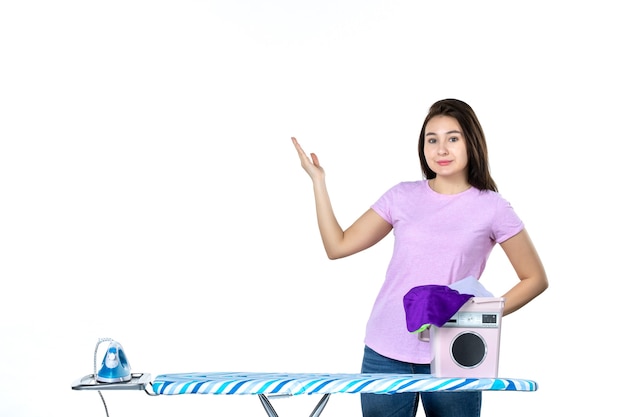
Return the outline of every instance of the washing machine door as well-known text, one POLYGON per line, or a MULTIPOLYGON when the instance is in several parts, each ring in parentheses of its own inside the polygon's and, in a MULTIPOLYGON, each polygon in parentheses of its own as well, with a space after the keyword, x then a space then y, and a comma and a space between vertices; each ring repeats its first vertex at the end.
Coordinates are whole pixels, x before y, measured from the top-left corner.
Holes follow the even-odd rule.
POLYGON ((484 338, 477 333, 470 331, 460 333, 453 338, 450 345, 450 356, 453 362, 460 367, 469 369, 479 367, 487 357, 487 344, 484 338))

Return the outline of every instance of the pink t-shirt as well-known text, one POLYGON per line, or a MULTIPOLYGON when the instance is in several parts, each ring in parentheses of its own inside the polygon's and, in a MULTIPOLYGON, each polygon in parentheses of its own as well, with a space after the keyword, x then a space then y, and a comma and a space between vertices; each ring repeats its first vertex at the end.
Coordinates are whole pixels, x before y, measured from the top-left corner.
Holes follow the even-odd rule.
POLYGON ((495 243, 501 243, 523 230, 524 225, 511 206, 499 193, 471 188, 461 193, 452 195, 439 194, 432 190, 426 181, 402 182, 388 190, 371 208, 392 225, 395 239, 393 253, 387 270, 386 277, 374 304, 366 327, 365 344, 381 355, 402 361, 421 364, 430 363, 430 345, 419 341, 417 335, 408 331, 403 303, 403 296, 414 287, 427 284, 448 285, 469 276, 480 278, 495 243))

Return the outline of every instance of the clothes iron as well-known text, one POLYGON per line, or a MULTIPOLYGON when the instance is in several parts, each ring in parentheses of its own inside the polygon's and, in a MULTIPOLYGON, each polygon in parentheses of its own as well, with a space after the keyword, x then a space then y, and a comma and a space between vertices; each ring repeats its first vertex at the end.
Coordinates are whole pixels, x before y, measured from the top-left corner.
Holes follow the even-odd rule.
POLYGON ((101 367, 96 376, 96 381, 108 383, 125 382, 130 381, 132 377, 130 366, 121 344, 113 340, 112 340, 109 345, 106 353, 103 359, 101 367))

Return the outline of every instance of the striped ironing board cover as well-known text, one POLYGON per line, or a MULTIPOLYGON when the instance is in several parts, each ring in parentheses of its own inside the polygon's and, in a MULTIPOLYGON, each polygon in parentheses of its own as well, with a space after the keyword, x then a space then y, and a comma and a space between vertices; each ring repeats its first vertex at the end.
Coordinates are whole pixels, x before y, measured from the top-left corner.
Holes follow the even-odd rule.
POLYGON ((400 374, 339 374, 305 373, 215 372, 205 373, 195 372, 158 375, 152 383, 154 394, 161 395, 196 394, 231 395, 288 395, 354 393, 392 394, 407 392, 450 391, 537 391, 537 385, 535 381, 524 379, 496 378, 445 378, 428 375, 400 374))

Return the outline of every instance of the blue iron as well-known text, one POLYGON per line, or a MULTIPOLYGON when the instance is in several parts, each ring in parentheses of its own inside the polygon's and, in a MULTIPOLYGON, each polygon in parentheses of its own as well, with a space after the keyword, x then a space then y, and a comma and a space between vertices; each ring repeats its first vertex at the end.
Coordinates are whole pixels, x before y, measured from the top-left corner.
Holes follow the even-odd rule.
POLYGON ((97 374, 96 379, 98 382, 113 383, 130 381, 132 378, 130 366, 123 349, 120 343, 112 340, 109 345, 106 353, 103 359, 101 367, 97 374))

